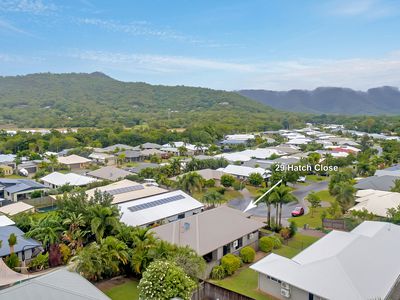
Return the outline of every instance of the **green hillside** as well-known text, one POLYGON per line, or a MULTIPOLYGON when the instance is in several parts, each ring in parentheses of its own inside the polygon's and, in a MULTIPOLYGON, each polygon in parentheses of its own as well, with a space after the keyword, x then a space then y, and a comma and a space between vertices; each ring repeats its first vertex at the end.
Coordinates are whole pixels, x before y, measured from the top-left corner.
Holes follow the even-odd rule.
POLYGON ((88 74, 51 74, 47 73, 18 76, 0 77, 0 104, 3 109, 0 112, 0 125, 10 124, 21 127, 106 127, 118 124, 130 127, 139 124, 151 124, 155 126, 164 126, 173 128, 194 125, 205 125, 211 122, 217 122, 221 125, 254 129, 263 129, 280 128, 284 119, 291 118, 294 123, 298 120, 292 114, 281 112, 232 92, 220 91, 202 88, 179 86, 169 86, 151 85, 144 83, 128 83, 115 80, 99 72, 88 74))

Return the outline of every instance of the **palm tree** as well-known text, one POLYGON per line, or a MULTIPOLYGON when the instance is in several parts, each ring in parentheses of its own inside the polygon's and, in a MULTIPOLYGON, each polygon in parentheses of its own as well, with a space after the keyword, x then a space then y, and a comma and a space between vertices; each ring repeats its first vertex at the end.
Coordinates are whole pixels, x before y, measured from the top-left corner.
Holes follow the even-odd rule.
POLYGON ((277 210, 276 217, 277 217, 276 221, 279 227, 281 226, 282 207, 284 203, 289 203, 295 201, 297 201, 297 199, 291 192, 290 188, 282 184, 281 185, 274 189, 271 195, 270 196, 271 201, 273 201, 275 205, 277 210))
POLYGON ((13 233, 11 233, 8 239, 8 243, 10 248, 10 252, 11 254, 14 253, 14 247, 17 243, 17 236, 13 233))
POLYGON ((129 258, 128 249, 127 245, 123 242, 112 236, 108 236, 107 238, 101 240, 100 246, 101 256, 104 257, 107 262, 107 267, 114 273, 118 273, 120 269, 119 267, 120 263, 127 265, 129 258))
POLYGON ((218 192, 214 190, 210 190, 212 191, 209 191, 203 196, 202 201, 207 204, 211 206, 211 207, 215 207, 216 204, 220 204, 223 198, 223 196, 218 192))
POLYGON ((81 227, 84 227, 86 223, 84 217, 82 213, 70 212, 66 218, 64 219, 63 224, 69 226, 69 231, 73 232, 81 227))
POLYGON ((264 195, 263 198, 257 203, 265 203, 267 208, 267 224, 270 229, 271 227, 271 206, 273 203, 272 199, 270 199, 270 193, 263 195, 270 189, 266 188, 263 188, 259 190, 259 192, 260 196, 264 195))
POLYGON ((32 224, 31 230, 26 233, 25 236, 31 238, 41 241, 45 249, 48 250, 50 245, 58 243, 60 239, 61 234, 63 230, 63 228, 60 223, 61 223, 60 219, 54 215, 49 215, 44 218, 40 219, 32 224))
POLYGON ((174 158, 172 159, 171 159, 169 164, 171 171, 174 176, 179 175, 181 172, 181 160, 178 158, 174 158))
POLYGON ((144 271, 154 258, 156 254, 156 239, 154 236, 154 232, 150 232, 150 228, 136 228, 132 235, 133 242, 134 248, 133 246, 131 261, 131 266, 136 273, 140 274, 144 271))
POLYGON ((106 232, 111 232, 115 230, 119 227, 119 217, 117 213, 110 207, 105 207, 100 205, 96 205, 90 208, 91 223, 90 221, 91 229, 92 233, 94 233, 97 241, 101 240, 106 232))
POLYGON ((336 195, 336 199, 340 206, 342 210, 342 213, 345 213, 350 207, 354 206, 355 200, 355 188, 350 184, 346 182, 338 182, 333 189, 334 194, 336 195))
POLYGON ((179 186, 184 190, 190 193, 192 193, 196 190, 200 192, 201 191, 203 187, 204 179, 201 175, 196 172, 190 172, 186 174, 183 174, 185 175, 179 177, 178 182, 179 186))
POLYGON ((73 269, 87 279, 92 281, 96 281, 102 278, 102 274, 103 274, 106 267, 106 263, 104 262, 104 258, 101 254, 100 247, 97 243, 93 242, 85 247, 75 256, 70 260, 72 269, 73 269))

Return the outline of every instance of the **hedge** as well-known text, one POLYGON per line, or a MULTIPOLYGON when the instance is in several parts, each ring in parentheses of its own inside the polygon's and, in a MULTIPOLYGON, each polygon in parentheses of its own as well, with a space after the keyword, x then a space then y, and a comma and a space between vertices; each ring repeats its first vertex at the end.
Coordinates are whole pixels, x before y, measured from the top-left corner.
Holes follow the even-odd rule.
POLYGON ((219 265, 218 266, 214 266, 211 272, 211 278, 215 280, 221 280, 225 278, 227 274, 226 275, 226 271, 224 267, 225 266, 219 265))
POLYGON ((256 253, 254 249, 248 245, 240 250, 240 256, 243 262, 246 263, 250 263, 254 261, 256 253))
POLYGON ((240 268, 241 264, 241 261, 239 257, 235 255, 231 254, 226 254, 228 255, 223 256, 221 260, 221 265, 225 270, 227 275, 232 275, 236 270, 240 268))
POLYGON ((268 252, 272 251, 272 250, 274 246, 274 239, 269 236, 270 237, 264 237, 260 238, 259 242, 259 246, 260 250, 264 252, 268 252))

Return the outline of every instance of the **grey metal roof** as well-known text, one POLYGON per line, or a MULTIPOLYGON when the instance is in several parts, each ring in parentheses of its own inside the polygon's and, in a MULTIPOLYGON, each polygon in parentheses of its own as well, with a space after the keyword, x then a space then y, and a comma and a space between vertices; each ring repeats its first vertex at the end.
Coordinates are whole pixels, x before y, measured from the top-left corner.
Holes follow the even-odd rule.
POLYGON ((137 166, 129 168, 127 168, 125 169, 136 174, 138 173, 142 170, 146 168, 155 168, 160 167, 160 165, 155 163, 139 163, 137 166))
POLYGON ((357 182, 354 187, 358 189, 371 189, 385 191, 390 191, 393 186, 394 186, 394 181, 400 177, 396 176, 384 175, 382 176, 373 176, 365 178, 362 179, 357 182))
POLYGON ((13 233, 17 236, 17 243, 14 247, 14 251, 17 253, 22 251, 39 247, 43 246, 42 245, 41 243, 33 239, 24 237, 24 232, 19 229, 18 227, 14 226, 3 226, 5 227, 0 227, 0 239, 2 242, 2 246, 0 249, 0 257, 2 257, 6 256, 10 254, 10 249, 8 245, 8 240, 9 236, 13 233))
POLYGON ((123 144, 116 144, 103 148, 104 152, 105 151, 111 152, 117 150, 117 149, 122 150, 139 150, 139 147, 134 147, 129 145, 123 144))
POLYGON ((145 143, 140 146, 144 149, 160 149, 161 147, 161 145, 154 143, 145 143))
POLYGON ((0 184, 6 187, 5 188, 4 190, 11 194, 14 193, 29 190, 42 189, 46 188, 45 186, 35 181, 26 179, 12 179, 0 178, 0 184))
POLYGON ((125 154, 125 157, 128 158, 135 158, 140 157, 140 151, 138 150, 128 150, 124 151, 118 153, 120 154, 125 154))
POLYGON ((87 173, 87 175, 98 178, 115 181, 119 179, 125 178, 127 176, 132 174, 132 173, 122 169, 111 166, 107 166, 87 173))
POLYGON ((0 290, 0 299, 27 300, 51 300, 55 299, 60 300, 109 300, 111 299, 98 289, 92 284, 77 273, 68 271, 68 270, 64 268, 46 274, 41 276, 38 276, 6 289, 0 290))

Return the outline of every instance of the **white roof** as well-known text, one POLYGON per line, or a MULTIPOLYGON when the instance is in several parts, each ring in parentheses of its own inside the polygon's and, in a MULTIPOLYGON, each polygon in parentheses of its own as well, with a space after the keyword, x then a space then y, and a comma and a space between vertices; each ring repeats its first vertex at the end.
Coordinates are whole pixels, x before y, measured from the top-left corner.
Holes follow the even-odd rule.
POLYGON ((67 165, 77 164, 81 164, 90 162, 92 160, 76 155, 72 154, 74 155, 71 155, 63 157, 59 157, 58 160, 59 163, 67 165))
POLYGON ((251 139, 255 139, 255 135, 251 134, 234 134, 230 135, 226 135, 225 138, 227 140, 241 140, 246 141, 251 139))
POLYGON ((199 148, 192 144, 183 142, 173 142, 171 143, 162 145, 161 148, 161 150, 172 151, 177 151, 179 147, 184 147, 189 150, 191 151, 204 150, 208 149, 208 147, 202 146, 199 148))
POLYGON ((374 215, 383 217, 387 217, 387 211, 391 208, 395 208, 399 207, 400 203, 400 193, 381 191, 369 190, 365 190, 361 193, 357 193, 358 198, 356 200, 357 204, 349 210, 357 211, 361 211, 366 210, 374 215))
POLYGON ((286 258, 275 254, 271 254, 251 266, 251 268, 259 272, 281 280, 291 285, 312 293, 317 296, 332 300, 351 299, 385 299, 400 274, 400 263, 398 259, 398 250, 400 246, 400 226, 382 222, 365 221, 351 232, 333 231, 291 259, 286 258))
POLYGON ((178 190, 149 197, 120 204, 118 206, 122 214, 121 221, 127 225, 134 226, 141 226, 161 220, 196 209, 203 208, 203 204, 182 191, 178 190), (178 196, 178 200, 162 203, 163 204, 154 205, 156 201, 166 199, 174 196, 178 196), (128 208, 139 205, 144 205, 143 209, 132 211, 128 208))
POLYGON ((264 174, 268 172, 268 171, 262 168, 258 167, 259 168, 255 168, 244 166, 233 165, 229 165, 225 168, 217 169, 225 173, 234 175, 248 177, 250 174, 254 173, 258 173, 263 176, 264 176, 264 174))
POLYGON ((287 144, 292 145, 302 145, 307 144, 313 140, 306 138, 293 138, 295 139, 290 139, 287 143, 287 144))
POLYGON ((153 185, 143 184, 138 183, 130 180, 125 179, 120 181, 104 186, 99 187, 85 191, 89 198, 94 196, 95 190, 102 192, 108 192, 113 195, 113 204, 124 202, 151 196, 167 192, 167 190, 153 185))
POLYGON ((89 155, 89 158, 94 159, 102 160, 114 158, 114 155, 113 155, 106 153, 98 153, 94 152, 89 155))
POLYGON ((33 206, 20 201, 21 202, 18 202, 6 205, 2 207, 0 207, 0 213, 12 216, 22 212, 31 211, 35 208, 33 206))
POLYGON ((244 155, 239 152, 234 152, 236 153, 224 153, 216 155, 213 157, 220 158, 224 158, 229 161, 234 162, 238 161, 245 162, 251 160, 251 157, 247 156, 249 155, 244 155))
POLYGON ((8 226, 13 225, 15 225, 15 222, 10 219, 6 216, 4 215, 0 215, 0 227, 8 226))
POLYGON ((7 162, 13 162, 16 157, 16 155, 12 154, 0 154, 0 163, 7 162))
POLYGON ((58 172, 54 172, 45 176, 40 179, 41 181, 49 183, 56 186, 62 186, 68 184, 72 186, 83 186, 93 182, 98 181, 96 178, 80 175, 73 173, 63 174, 58 172))
POLYGON ((215 157, 222 157, 232 162, 239 161, 245 162, 251 160, 252 158, 261 159, 265 159, 271 157, 273 154, 281 156, 287 154, 287 153, 276 149, 266 148, 258 148, 256 149, 250 149, 238 152, 226 153, 216 155, 215 157))

